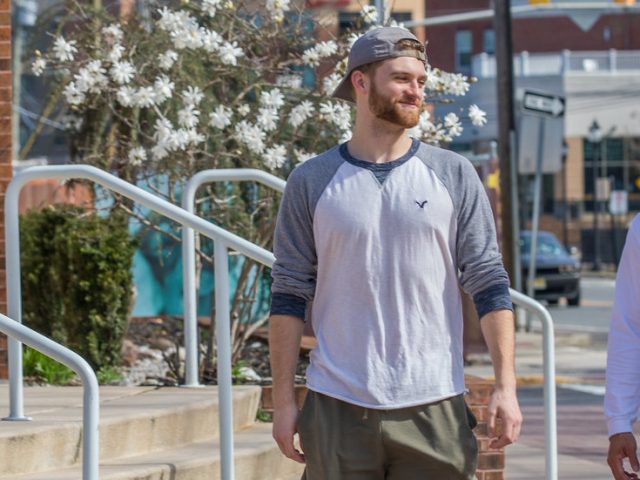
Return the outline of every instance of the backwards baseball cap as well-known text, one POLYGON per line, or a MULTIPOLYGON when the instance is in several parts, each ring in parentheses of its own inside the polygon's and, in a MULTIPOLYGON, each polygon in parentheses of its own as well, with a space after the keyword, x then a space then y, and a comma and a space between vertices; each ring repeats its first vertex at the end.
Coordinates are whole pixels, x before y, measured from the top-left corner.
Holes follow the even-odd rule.
POLYGON ((400 57, 414 57, 426 63, 426 57, 423 44, 408 30, 398 27, 381 27, 370 30, 360 37, 352 46, 348 58, 347 73, 331 96, 352 102, 354 101, 350 80, 352 71, 364 65, 388 59, 400 57), (415 41, 420 49, 404 48, 398 43, 403 40, 415 41))

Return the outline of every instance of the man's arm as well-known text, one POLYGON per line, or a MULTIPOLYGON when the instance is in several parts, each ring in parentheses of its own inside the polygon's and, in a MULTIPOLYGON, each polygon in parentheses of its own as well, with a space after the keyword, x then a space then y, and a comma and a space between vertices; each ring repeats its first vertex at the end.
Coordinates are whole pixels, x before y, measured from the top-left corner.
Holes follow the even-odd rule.
POLYGON ((294 436, 296 432, 296 424, 299 412, 296 402, 294 387, 294 378, 299 354, 300 344, 304 323, 300 317, 285 315, 271 315, 269 323, 269 340, 270 358, 273 381, 273 395, 274 407, 273 436, 284 455, 297 462, 304 463, 304 455, 294 447, 294 436))
POLYGON ((515 356, 515 337, 513 313, 509 310, 494 310, 481 317, 481 328, 491 356, 496 379, 494 391, 491 397, 489 405, 488 432, 493 439, 490 444, 490 448, 501 448, 514 442, 518 439, 522 422, 522 418, 516 394, 515 356), (496 438, 496 421, 499 417, 502 421, 502 434, 496 438))

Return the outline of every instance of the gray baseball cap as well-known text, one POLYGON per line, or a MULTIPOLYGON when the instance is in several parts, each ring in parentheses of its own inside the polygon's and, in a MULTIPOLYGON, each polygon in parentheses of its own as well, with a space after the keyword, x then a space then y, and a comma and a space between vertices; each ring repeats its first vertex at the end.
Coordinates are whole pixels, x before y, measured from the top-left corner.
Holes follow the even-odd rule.
POLYGON ((398 27, 381 27, 370 30, 363 35, 352 45, 348 58, 348 64, 345 76, 331 96, 354 103, 350 81, 350 76, 353 70, 367 64, 398 57, 415 57, 426 63, 426 57, 422 43, 408 30, 398 27), (402 49, 397 45, 400 40, 413 40, 423 47, 420 51, 413 49, 402 49))

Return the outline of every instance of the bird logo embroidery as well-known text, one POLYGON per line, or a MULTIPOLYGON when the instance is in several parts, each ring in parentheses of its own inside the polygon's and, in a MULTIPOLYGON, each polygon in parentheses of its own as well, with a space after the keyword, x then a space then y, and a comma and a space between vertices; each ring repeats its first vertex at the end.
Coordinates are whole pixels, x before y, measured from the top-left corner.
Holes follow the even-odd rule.
POLYGON ((423 200, 425 201, 420 202, 416 200, 415 203, 422 209, 424 209, 424 207, 428 202, 428 200, 423 200))

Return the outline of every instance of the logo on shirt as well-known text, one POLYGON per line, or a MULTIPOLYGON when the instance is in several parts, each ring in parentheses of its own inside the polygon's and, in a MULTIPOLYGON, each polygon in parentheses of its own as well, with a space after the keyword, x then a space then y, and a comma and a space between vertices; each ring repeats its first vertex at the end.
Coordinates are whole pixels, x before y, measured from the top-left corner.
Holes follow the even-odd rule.
POLYGON ((422 209, 424 209, 424 207, 428 202, 428 200, 423 200, 425 201, 420 202, 416 200, 415 203, 422 209))

